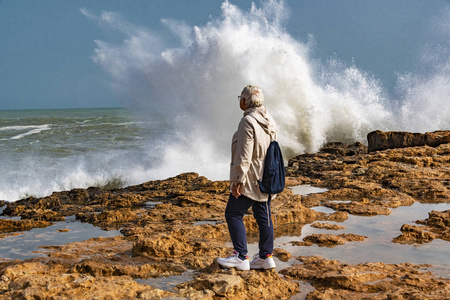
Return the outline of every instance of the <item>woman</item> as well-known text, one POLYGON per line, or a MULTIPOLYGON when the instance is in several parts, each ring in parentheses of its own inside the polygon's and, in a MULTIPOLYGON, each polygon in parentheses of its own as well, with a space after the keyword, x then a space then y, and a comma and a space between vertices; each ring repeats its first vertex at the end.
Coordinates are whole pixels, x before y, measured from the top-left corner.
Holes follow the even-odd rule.
POLYGON ((276 139, 276 123, 263 106, 264 98, 261 88, 251 85, 247 85, 239 96, 240 108, 244 111, 244 115, 239 124, 237 132, 232 137, 232 159, 230 167, 230 187, 231 191, 225 212, 225 215, 234 249, 233 253, 227 258, 218 258, 218 262, 221 266, 229 268, 234 267, 240 270, 259 269, 268 269, 276 267, 272 257, 273 245, 273 226, 271 218, 269 195, 261 192, 257 181, 262 178, 266 153, 271 141, 276 139), (247 254, 246 230, 242 218, 251 206, 259 228, 259 251, 250 263, 247 254))

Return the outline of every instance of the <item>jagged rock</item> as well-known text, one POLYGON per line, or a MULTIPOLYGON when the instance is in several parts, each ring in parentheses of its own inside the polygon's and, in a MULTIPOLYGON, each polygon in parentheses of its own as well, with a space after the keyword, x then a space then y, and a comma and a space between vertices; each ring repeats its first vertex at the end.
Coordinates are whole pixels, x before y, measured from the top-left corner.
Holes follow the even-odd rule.
POLYGON ((357 154, 363 154, 368 152, 368 147, 363 144, 359 142, 357 142, 351 145, 346 145, 342 143, 338 142, 334 142, 332 143, 328 143, 323 146, 320 150, 321 153, 327 153, 336 155, 341 156, 353 156, 357 154))
POLYGON ((138 284, 129 276, 94 277, 89 275, 74 273, 69 273, 61 272, 60 266, 50 266, 42 264, 38 262, 26 262, 24 263, 12 263, 8 266, 4 267, 0 267, 0 288, 1 294, 0 298, 5 299, 115 299, 135 299, 142 298, 144 294, 147 298, 143 299, 157 299, 174 295, 174 293, 160 290, 144 284, 138 284))
POLYGON ((437 238, 448 241, 450 242, 450 209, 445 211, 433 211, 429 212, 429 218, 425 220, 420 220, 416 221, 417 224, 421 224, 423 226, 417 226, 406 224, 403 225, 400 230, 401 230, 402 234, 395 238, 392 242, 407 244, 416 244, 428 243, 437 238))
POLYGON ((368 237, 353 234, 349 233, 351 234, 342 234, 338 235, 326 234, 314 234, 307 236, 302 240, 306 242, 307 243, 311 243, 316 244, 320 246, 325 246, 330 247, 338 245, 343 245, 347 241, 363 241, 363 240, 368 237))
POLYGON ((288 299, 298 292, 298 283, 290 280, 286 280, 278 275, 276 271, 272 270, 258 271, 259 270, 245 271, 236 271, 234 268, 226 271, 215 268, 208 268, 208 273, 200 273, 191 281, 178 285, 179 295, 191 299, 214 299, 219 296, 228 299, 288 299))
POLYGON ((287 261, 293 256, 289 252, 283 249, 279 248, 275 248, 273 252, 273 255, 282 261, 287 261))
POLYGON ((295 246, 312 246, 313 244, 312 242, 298 241, 291 241, 290 243, 295 246))
POLYGON ((326 220, 330 221, 343 222, 348 219, 348 213, 343 211, 338 211, 336 212, 335 212, 326 217, 326 220))
POLYGON ((436 236, 432 233, 427 231, 422 227, 405 224, 401 227, 400 231, 401 229, 402 234, 396 238, 393 239, 393 242, 406 244, 421 243, 427 243, 432 241, 436 236))
POLYGON ((301 200, 304 205, 309 207, 327 203, 334 200, 358 202, 362 202, 364 198, 368 200, 367 205, 376 205, 387 208, 393 208, 404 205, 411 205, 416 200, 437 203, 450 201, 448 165, 450 158, 450 144, 442 144, 435 148, 426 146, 391 149, 383 151, 372 152, 368 154, 357 154, 353 156, 339 156, 326 153, 308 154, 300 155, 290 159, 286 171, 287 176, 307 178, 317 186, 328 187, 329 191, 324 193, 302 196, 301 200))
POLYGON ((450 131, 442 131, 428 132, 424 134, 419 133, 401 132, 392 131, 388 132, 383 132, 378 130, 369 133, 367 137, 369 146, 368 149, 369 152, 389 149, 409 147, 422 146, 428 145, 429 146, 435 147, 441 144, 450 143, 450 131))
MULTIPOLYGON (((39 224, 36 219, 59 219, 76 214, 78 219, 106 229, 121 228, 122 236, 111 238, 96 238, 64 245, 43 247, 45 256, 29 260, 0 262, 0 298, 71 298, 80 299, 88 295, 95 298, 146 299, 169 297, 187 297, 193 299, 215 299, 221 297, 240 299, 288 299, 299 291, 297 280, 306 280, 318 289, 308 295, 308 299, 360 298, 386 299, 409 298, 425 299, 427 294, 437 299, 448 299, 448 280, 436 279, 431 272, 425 273, 412 264, 386 265, 379 263, 352 265, 320 259, 302 259, 304 264, 287 272, 291 274, 281 278, 274 270, 242 272, 220 270, 215 259, 224 256, 232 250, 227 244, 229 237, 224 213, 229 193, 229 183, 225 181, 211 181, 195 173, 187 173, 164 180, 150 181, 140 185, 111 190, 92 188, 60 192, 41 198, 30 197, 7 205, 5 215, 22 216, 21 224, 39 224), (185 282, 170 293, 134 282, 132 278, 142 278, 186 274, 190 270, 185 282)), ((320 153, 299 155, 290 160, 287 169, 289 185, 308 183, 314 186, 328 188, 326 192, 304 196, 296 195, 287 188, 275 198, 272 204, 276 236, 284 235, 301 236, 302 226, 318 221, 341 222, 347 220, 349 213, 361 215, 387 214, 393 208, 412 204, 416 201, 448 203, 450 198, 448 165, 450 161, 450 144, 442 144, 434 148, 428 146, 403 148, 368 153, 362 144, 347 145, 333 143, 324 146, 320 153), (333 213, 324 213, 309 209, 315 206, 325 206, 338 210, 333 213)), ((418 226, 403 227, 403 232, 450 241, 448 212, 430 212, 428 220, 417 221, 418 226)), ((311 238, 314 243, 321 240, 343 242, 364 240, 363 236, 345 234, 311 238)), ((249 213, 244 218, 250 242, 257 242, 257 224, 249 213)), ((281 246, 273 252, 279 259, 292 261, 288 252, 281 246)), ((313 243, 304 241, 297 241, 290 244, 306 246, 313 243)), ((327 228, 339 228, 333 226, 323 225, 327 228)))
POLYGON ((324 223, 316 222, 311 225, 311 227, 322 229, 333 230, 337 230, 344 229, 347 227, 335 224, 324 223))
POLYGON ((49 226, 53 224, 52 223, 47 221, 29 220, 18 220, 0 219, 0 232, 4 232, 3 233, 7 232, 22 231, 26 231, 30 230, 34 228, 44 228, 49 226))
POLYGON ((437 278, 430 272, 424 272, 420 270, 428 265, 399 264, 367 263, 354 265, 326 259, 315 256, 302 256, 298 258, 302 263, 283 270, 280 272, 288 277, 299 280, 305 280, 311 283, 317 289, 309 294, 306 299, 428 299, 448 299, 450 296, 450 279, 442 278, 437 278))
POLYGON ((162 234, 161 235, 146 239, 140 240, 134 243, 133 248, 133 256, 141 255, 153 257, 179 257, 187 254, 193 251, 194 245, 182 237, 176 237, 168 235, 162 234))

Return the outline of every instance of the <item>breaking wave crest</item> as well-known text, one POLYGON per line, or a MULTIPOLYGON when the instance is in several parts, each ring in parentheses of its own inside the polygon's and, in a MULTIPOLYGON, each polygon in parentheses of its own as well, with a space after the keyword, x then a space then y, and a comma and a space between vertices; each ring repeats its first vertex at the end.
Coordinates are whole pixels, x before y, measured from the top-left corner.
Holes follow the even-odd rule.
MULTIPOLYGON (((120 46, 97 40, 93 59, 110 73, 116 90, 122 102, 128 107, 139 110, 141 117, 159 121, 161 130, 152 142, 151 149, 159 149, 162 163, 159 172, 174 174, 182 170, 202 171, 213 178, 226 178, 229 155, 229 141, 241 115, 236 98, 245 84, 257 84, 263 88, 267 107, 279 125, 279 140, 287 158, 300 153, 317 151, 324 143, 332 141, 353 142, 366 140, 367 133, 374 130, 408 130, 429 131, 448 128, 450 124, 450 115, 447 103, 449 94, 449 68, 448 53, 443 53, 432 61, 425 61, 423 65, 442 66, 442 59, 446 60, 443 67, 435 68, 428 73, 426 78, 409 74, 400 75, 399 90, 403 89, 401 99, 389 99, 378 80, 353 65, 347 66, 335 58, 322 62, 313 61, 310 57, 311 46, 293 38, 283 27, 289 13, 282 1, 268 0, 257 7, 254 3, 249 11, 244 11, 226 1, 222 5, 222 15, 203 25, 190 26, 181 21, 161 19, 173 35, 179 37, 179 44, 174 47, 167 40, 147 29, 130 24, 115 13, 105 12, 98 17, 82 9, 85 15, 98 22, 122 32, 126 37, 120 46)), ((450 32, 449 28, 441 28, 446 35, 450 32)))

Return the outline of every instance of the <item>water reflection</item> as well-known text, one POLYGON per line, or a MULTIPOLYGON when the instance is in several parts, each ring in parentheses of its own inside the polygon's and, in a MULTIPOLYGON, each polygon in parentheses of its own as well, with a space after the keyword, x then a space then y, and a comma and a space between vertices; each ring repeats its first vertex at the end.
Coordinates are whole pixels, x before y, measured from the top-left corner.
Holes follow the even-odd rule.
POLYGON ((328 189, 322 188, 314 187, 310 185, 300 185, 291 187, 290 188, 294 193, 295 194, 303 196, 310 195, 308 194, 320 193, 328 191, 328 189))
POLYGON ((177 285, 190 280, 193 279, 193 271, 189 270, 189 271, 185 272, 181 275, 170 276, 168 277, 146 278, 147 279, 139 278, 133 280, 136 281, 136 282, 149 285, 156 288, 167 291, 173 291, 173 290, 177 285))
POLYGON ((38 250, 40 246, 59 245, 79 241, 83 241, 95 237, 112 237, 121 235, 119 231, 116 230, 106 231, 87 223, 82 223, 75 220, 75 216, 66 217, 66 221, 60 222, 56 222, 52 225, 45 228, 36 228, 22 233, 22 234, 15 236, 10 236, 0 240, 0 260, 26 259, 46 255, 43 253, 38 253, 32 252, 38 250), (57 230, 66 230, 70 230, 66 232, 57 230))

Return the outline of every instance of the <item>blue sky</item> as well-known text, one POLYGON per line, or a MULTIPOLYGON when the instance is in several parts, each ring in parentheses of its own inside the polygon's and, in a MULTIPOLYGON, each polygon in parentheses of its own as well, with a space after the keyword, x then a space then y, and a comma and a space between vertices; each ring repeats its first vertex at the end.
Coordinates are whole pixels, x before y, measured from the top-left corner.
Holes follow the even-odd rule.
MULTIPOLYGON (((82 8, 97 15, 104 11, 117 12, 128 22, 156 31, 162 31, 161 18, 166 18, 183 21, 192 26, 205 24, 211 18, 220 16, 222 0, 136 0, 132 1, 104 0, 89 1, 81 0, 66 1, 54 0, 0 0, 0 109, 25 109, 91 107, 115 107, 120 105, 114 94, 110 77, 104 69, 92 60, 95 45, 94 40, 120 41, 123 37, 107 28, 100 26, 81 13, 82 8)), ((433 24, 450 5, 448 0, 421 1, 417 0, 343 0, 339 1, 309 0, 286 0, 289 11, 289 18, 284 28, 296 40, 307 42, 311 34, 314 38, 312 57, 323 61, 333 56, 348 64, 354 64, 360 69, 371 74, 381 82, 387 92, 394 95, 397 74, 416 71, 420 54, 426 44, 430 43, 433 24)), ((251 7, 251 0, 229 0, 246 12, 251 7)))

